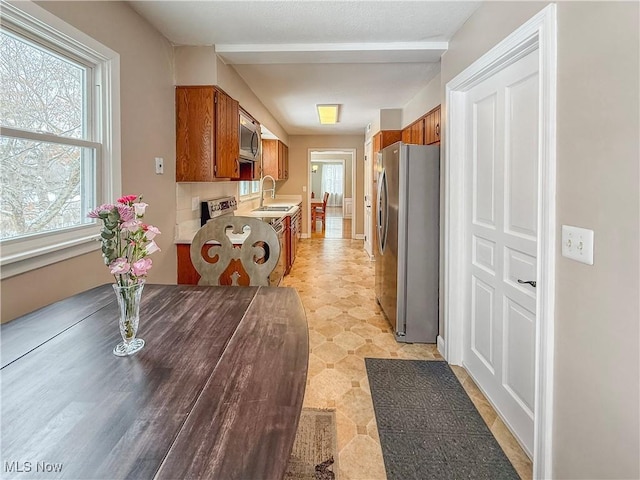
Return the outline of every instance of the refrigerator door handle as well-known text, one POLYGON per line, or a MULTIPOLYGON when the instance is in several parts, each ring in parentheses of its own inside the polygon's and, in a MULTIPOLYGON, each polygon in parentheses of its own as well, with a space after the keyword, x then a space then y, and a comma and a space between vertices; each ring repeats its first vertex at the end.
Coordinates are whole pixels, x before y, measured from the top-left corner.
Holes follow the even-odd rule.
POLYGON ((388 195, 386 170, 383 168, 380 174, 378 185, 377 207, 378 213, 378 245, 380 253, 384 255, 384 250, 386 246, 387 228, 388 218, 387 211, 383 212, 383 198, 384 200, 384 210, 388 208, 387 194, 388 195))

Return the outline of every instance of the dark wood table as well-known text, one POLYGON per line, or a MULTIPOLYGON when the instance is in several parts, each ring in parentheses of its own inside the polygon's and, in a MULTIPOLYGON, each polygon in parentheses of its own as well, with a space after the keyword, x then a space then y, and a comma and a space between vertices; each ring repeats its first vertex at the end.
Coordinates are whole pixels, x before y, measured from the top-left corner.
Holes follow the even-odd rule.
POLYGON ((112 355, 113 346, 120 341, 115 295, 110 285, 103 285, 56 303, 1 326, 1 478, 146 479, 282 479, 295 437, 305 389, 308 357, 308 334, 305 313, 295 289, 259 287, 213 287, 146 285, 142 297, 139 336, 147 342, 143 350, 133 356, 121 358, 112 355))

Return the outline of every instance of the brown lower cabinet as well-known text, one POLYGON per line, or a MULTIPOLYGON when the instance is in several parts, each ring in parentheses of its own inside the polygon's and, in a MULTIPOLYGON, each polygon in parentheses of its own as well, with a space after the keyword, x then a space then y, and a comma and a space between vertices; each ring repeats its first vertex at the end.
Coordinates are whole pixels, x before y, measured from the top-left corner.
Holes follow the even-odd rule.
POLYGON ((292 250, 293 244, 292 240, 291 217, 287 215, 284 219, 284 233, 285 247, 284 252, 281 252, 281 255, 285 254, 285 275, 289 274, 292 264, 292 250))
MULTIPOLYGON (((302 220, 301 209, 294 214, 285 216, 282 221, 284 226, 283 239, 283 243, 280 254, 284 260, 284 272, 280 271, 280 275, 289 273, 296 257, 298 243, 301 237, 302 227, 302 220)), ((177 244, 177 284, 197 285, 201 277, 194 267, 190 257, 191 244, 177 244)), ((249 278, 240 261, 241 260, 232 260, 229 266, 223 273, 220 278, 221 285, 232 285, 232 274, 237 271, 240 275, 238 279, 238 284, 242 286, 249 286, 249 278)), ((205 244, 203 250, 207 248, 205 244)), ((240 248, 239 244, 236 248, 240 248)))
MULTIPOLYGON (((200 276, 193 265, 190 256, 190 251, 191 245, 187 244, 177 244, 177 271, 178 275, 177 284, 197 285, 201 277, 200 276)), ((249 286, 249 277, 242 265, 240 260, 231 260, 228 268, 220 275, 220 285, 232 285, 232 274, 237 271, 240 275, 237 280, 239 285, 244 286, 249 286)), ((203 245, 203 250, 208 246, 203 245)))

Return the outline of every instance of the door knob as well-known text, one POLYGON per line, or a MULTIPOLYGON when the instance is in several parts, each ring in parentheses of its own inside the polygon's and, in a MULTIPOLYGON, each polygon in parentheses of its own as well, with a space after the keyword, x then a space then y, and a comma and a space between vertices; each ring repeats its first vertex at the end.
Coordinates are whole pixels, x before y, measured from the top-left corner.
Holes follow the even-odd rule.
POLYGON ((519 279, 516 281, 520 284, 529 284, 533 287, 536 288, 536 286, 537 282, 533 280, 526 281, 519 279))

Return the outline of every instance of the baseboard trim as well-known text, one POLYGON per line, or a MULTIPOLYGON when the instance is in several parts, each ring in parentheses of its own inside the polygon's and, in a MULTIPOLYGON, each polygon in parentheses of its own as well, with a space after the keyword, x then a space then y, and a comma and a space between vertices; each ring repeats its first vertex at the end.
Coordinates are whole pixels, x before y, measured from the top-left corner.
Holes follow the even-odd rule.
POLYGON ((365 236, 364 234, 356 234, 354 237, 354 239, 359 240, 364 240, 365 236))
POLYGON ((445 340, 439 335, 438 334, 437 341, 437 349, 444 359, 446 360, 446 356, 445 354, 446 350, 445 345, 445 340))
POLYGON ((302 239, 306 239, 310 238, 310 235, 307 233, 302 233, 301 236, 302 239))

